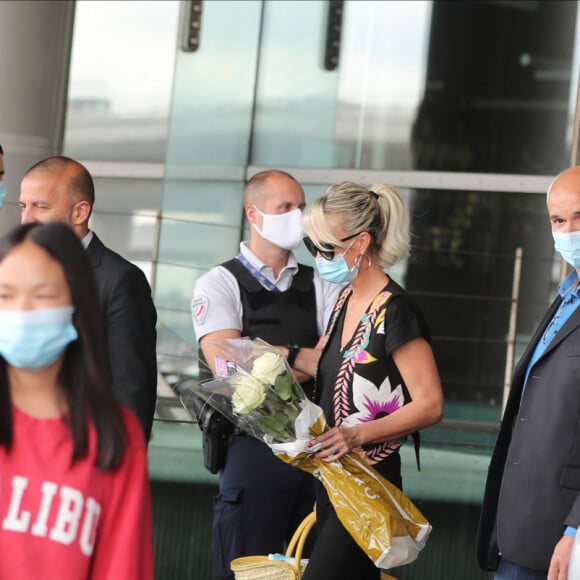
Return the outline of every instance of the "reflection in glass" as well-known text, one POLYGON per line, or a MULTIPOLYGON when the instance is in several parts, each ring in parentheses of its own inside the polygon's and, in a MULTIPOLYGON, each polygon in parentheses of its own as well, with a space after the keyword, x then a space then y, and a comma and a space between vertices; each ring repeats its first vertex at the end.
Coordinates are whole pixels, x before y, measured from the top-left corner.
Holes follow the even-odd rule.
POLYGON ((237 251, 242 229, 244 170, 248 156, 261 11, 261 3, 253 1, 223 1, 204 2, 200 46, 196 52, 177 52, 163 199, 163 217, 160 228, 159 255, 155 300, 160 319, 173 330, 194 344, 190 305, 195 279, 213 266, 231 258, 237 251))
POLYGON ((65 142, 66 154, 76 158, 110 161, 164 162, 174 65, 179 2, 175 0, 141 2, 135 1, 80 1, 76 3, 65 142))
POLYGON ((557 282, 553 275, 553 245, 543 195, 462 191, 419 190, 412 192, 410 205, 413 217, 414 246, 405 277, 405 287, 417 299, 432 329, 433 345, 441 374, 447 403, 463 403, 463 418, 475 420, 494 420, 485 408, 493 407, 495 420, 499 419, 502 399, 515 253, 517 247, 523 248, 522 278, 519 290, 516 361, 553 295, 557 282))
POLYGON ((195 52, 177 52, 171 109, 170 136, 167 153, 167 175, 172 178, 179 177, 197 177, 207 167, 241 167, 247 163, 255 81, 257 52, 259 44, 261 3, 253 0, 225 1, 214 0, 203 3, 200 48, 195 52))
POLYGON ((127 179, 95 177, 95 206, 90 221, 90 226, 106 245, 132 262, 138 262, 151 282, 153 277, 151 262, 155 253, 157 220, 157 214, 162 194, 162 180, 127 179))
POLYGON ((548 174, 556 172, 567 165, 570 145, 566 141, 567 129, 572 122, 573 112, 569 107, 575 35, 577 3, 564 1, 527 3, 511 2, 452 2, 433 2, 425 91, 413 129, 413 156, 415 169, 511 173, 548 174))
POLYGON ((257 83, 252 162, 257 165, 315 167, 540 174, 556 173, 568 163, 575 99, 570 99, 575 56, 577 2, 471 2, 455 1, 377 2, 345 1, 339 66, 331 72, 323 67, 327 10, 325 2, 266 2, 257 83))

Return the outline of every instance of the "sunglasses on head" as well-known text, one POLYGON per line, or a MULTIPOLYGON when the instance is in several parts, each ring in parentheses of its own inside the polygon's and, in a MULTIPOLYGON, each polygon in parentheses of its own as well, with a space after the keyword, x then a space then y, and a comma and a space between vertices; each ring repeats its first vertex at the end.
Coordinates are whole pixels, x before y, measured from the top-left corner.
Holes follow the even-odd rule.
MULTIPOLYGON (((316 245, 308 236, 302 239, 304 243, 309 252, 315 257, 319 254, 323 258, 330 261, 334 258, 336 246, 331 244, 325 244, 323 248, 316 245)), ((349 240, 357 236, 363 232, 358 232, 358 233, 348 236, 339 240, 341 243, 349 240)))

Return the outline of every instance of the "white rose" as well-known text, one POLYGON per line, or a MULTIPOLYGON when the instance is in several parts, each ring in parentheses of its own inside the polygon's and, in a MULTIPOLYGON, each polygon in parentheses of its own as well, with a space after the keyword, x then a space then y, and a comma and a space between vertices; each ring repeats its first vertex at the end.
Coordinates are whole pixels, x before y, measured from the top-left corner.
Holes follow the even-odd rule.
POLYGON ((266 397, 264 386, 256 379, 249 375, 239 373, 231 377, 231 382, 235 389, 232 395, 232 404, 234 413, 246 414, 260 406, 266 397))
POLYGON ((281 355, 273 352, 266 352, 256 359, 253 364, 252 375, 253 376, 264 383, 270 385, 274 384, 277 376, 287 371, 283 359, 281 355))

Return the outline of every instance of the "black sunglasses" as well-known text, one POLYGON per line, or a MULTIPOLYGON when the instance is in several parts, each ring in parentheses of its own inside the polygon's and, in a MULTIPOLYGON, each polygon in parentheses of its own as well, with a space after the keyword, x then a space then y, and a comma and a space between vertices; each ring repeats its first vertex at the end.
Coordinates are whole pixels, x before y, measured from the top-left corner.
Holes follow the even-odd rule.
MULTIPOLYGON (((336 246, 329 244, 325 244, 324 248, 321 248, 315 244, 308 236, 302 239, 304 243, 309 252, 315 257, 320 253, 320 256, 329 261, 330 261, 334 258, 336 246)), ((339 240, 341 243, 349 240, 357 236, 363 232, 358 232, 358 233, 348 236, 339 240)))

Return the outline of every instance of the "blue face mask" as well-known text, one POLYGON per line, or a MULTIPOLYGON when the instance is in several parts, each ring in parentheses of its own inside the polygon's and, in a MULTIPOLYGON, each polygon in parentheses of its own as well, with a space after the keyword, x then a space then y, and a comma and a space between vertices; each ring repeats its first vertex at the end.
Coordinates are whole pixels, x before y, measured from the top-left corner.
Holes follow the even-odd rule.
POLYGON ((555 244, 555 250, 560 253, 563 259, 575 269, 580 269, 580 231, 575 231, 567 233, 552 232, 555 244))
POLYGON ((7 194, 6 184, 2 181, 0 181, 0 208, 3 207, 7 194))
POLYGON ((338 284, 342 283, 349 282, 355 279, 358 273, 358 267, 356 264, 351 268, 349 268, 343 254, 335 254, 332 260, 327 260, 319 255, 316 259, 316 266, 321 277, 329 282, 338 284))
POLYGON ((35 310, 0 310, 0 354, 11 366, 27 369, 39 369, 53 364, 64 351, 67 345, 78 338, 78 334, 72 322, 73 306, 35 310))

